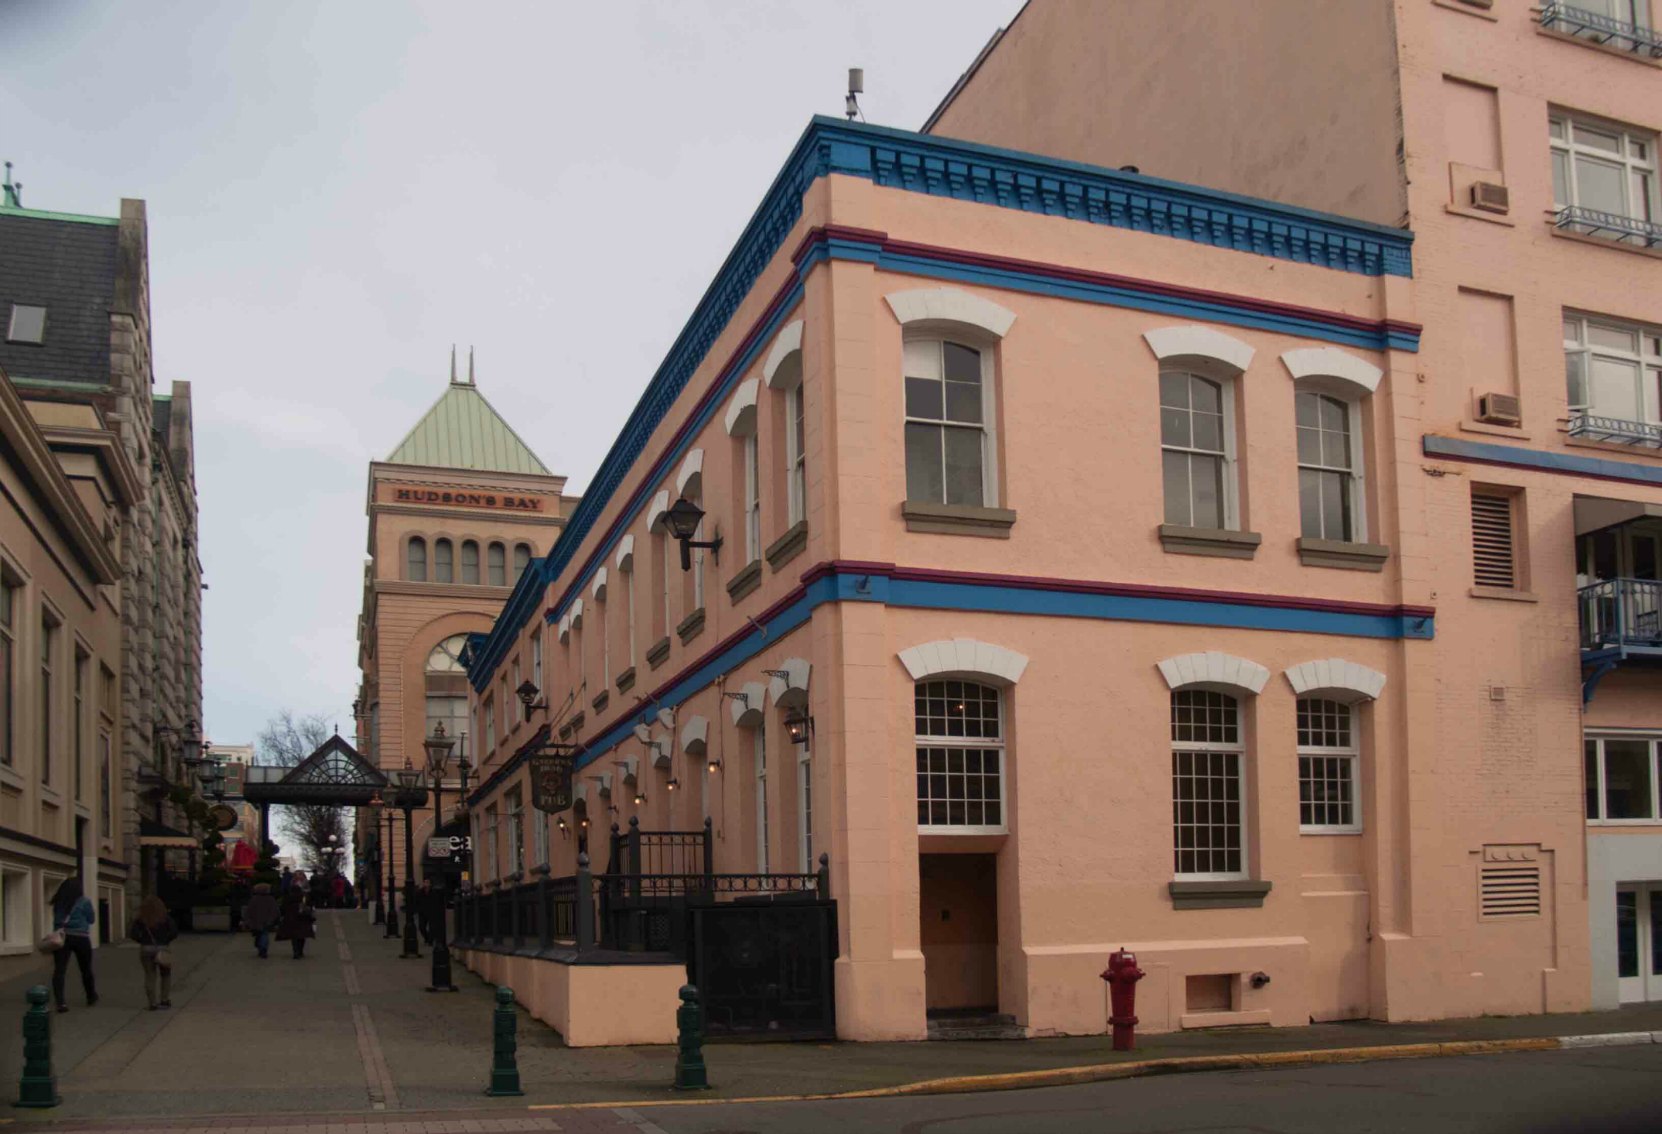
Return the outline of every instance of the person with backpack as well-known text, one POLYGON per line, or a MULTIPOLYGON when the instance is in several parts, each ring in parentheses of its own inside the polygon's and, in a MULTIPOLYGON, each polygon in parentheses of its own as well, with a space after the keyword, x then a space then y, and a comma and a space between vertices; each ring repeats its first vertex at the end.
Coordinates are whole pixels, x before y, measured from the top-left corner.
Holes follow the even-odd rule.
POLYGON ((170 990, 173 961, 170 945, 178 936, 177 927, 161 900, 153 895, 143 901, 127 936, 140 946, 139 959, 143 970, 145 989, 150 1010, 171 1008, 170 990))
POLYGON ((88 1007, 95 1005, 99 999, 95 986, 91 932, 97 916, 92 902, 83 894, 80 878, 72 876, 64 880, 55 891, 52 902, 54 938, 61 939, 54 952, 54 970, 52 986, 58 1013, 68 1012, 65 986, 67 971, 72 956, 78 964, 88 1007))

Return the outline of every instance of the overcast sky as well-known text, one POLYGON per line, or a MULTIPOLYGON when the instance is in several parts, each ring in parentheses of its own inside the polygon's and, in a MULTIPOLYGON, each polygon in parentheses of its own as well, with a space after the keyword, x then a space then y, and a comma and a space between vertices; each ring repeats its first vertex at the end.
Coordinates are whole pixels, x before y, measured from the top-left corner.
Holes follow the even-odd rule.
POLYGON ((811 115, 841 113, 847 66, 866 68, 865 116, 873 123, 916 129, 1019 0, 757 0, 573 3, 76 3, 69 0, 0 0, 0 157, 14 162, 26 207, 115 216, 122 196, 148 201, 156 389, 184 379, 193 384, 205 593, 205 689, 208 732, 218 743, 247 743, 278 709, 331 714, 349 734, 366 533, 366 462, 385 456, 445 386, 451 342, 477 346, 479 387, 550 467, 580 492, 811 115))

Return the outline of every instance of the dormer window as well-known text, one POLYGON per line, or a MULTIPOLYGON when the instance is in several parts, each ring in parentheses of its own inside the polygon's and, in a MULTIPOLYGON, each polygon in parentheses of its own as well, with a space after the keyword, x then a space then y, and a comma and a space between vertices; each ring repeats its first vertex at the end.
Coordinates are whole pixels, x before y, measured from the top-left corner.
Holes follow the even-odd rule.
POLYGON ((12 304, 7 332, 7 343, 43 344, 46 313, 45 307, 22 304, 12 304))

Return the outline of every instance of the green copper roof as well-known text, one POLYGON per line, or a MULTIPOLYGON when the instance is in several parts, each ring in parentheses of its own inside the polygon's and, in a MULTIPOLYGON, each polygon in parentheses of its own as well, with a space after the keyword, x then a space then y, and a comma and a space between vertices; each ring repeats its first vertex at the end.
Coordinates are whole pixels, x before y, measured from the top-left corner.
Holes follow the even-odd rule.
POLYGON ((474 384, 454 381, 387 458, 388 463, 545 475, 553 475, 489 403, 474 384))

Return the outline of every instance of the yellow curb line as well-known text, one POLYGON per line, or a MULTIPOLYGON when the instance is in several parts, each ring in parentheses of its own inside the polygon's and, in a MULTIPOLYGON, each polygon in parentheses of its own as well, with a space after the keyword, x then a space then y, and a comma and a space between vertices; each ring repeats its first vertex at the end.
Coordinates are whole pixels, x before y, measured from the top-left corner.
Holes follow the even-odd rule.
POLYGON ((797 1102, 998 1091, 1099 1082, 1150 1075, 1248 1069, 1532 1051, 1559 1050, 1559 1039, 1547 1037, 1373 1046, 1207 1056, 1176 1057, 1006 1073, 931 1079, 885 1087, 831 1093, 735 1097, 693 1097, 528 1105, 531 1110, 797 1102))

